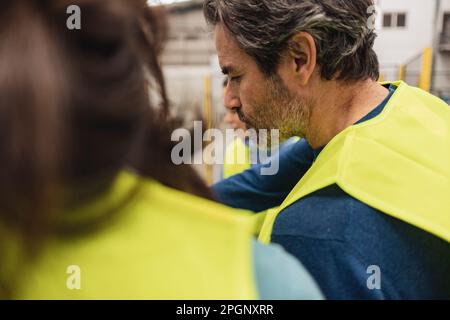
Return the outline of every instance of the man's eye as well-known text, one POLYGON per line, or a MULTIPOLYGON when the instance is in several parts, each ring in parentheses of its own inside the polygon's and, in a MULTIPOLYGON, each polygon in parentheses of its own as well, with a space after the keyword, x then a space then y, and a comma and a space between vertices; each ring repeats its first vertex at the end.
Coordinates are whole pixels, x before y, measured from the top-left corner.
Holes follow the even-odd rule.
POLYGON ((230 81, 236 82, 239 82, 241 80, 241 76, 236 76, 238 77, 232 77, 231 76, 230 81))

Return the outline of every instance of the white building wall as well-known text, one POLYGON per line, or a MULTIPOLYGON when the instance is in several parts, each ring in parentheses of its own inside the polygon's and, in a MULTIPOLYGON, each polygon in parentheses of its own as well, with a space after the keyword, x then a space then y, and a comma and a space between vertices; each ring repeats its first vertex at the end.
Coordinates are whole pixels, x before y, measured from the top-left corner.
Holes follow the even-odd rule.
MULTIPOLYGON (((378 37, 375 43, 375 50, 379 57, 381 73, 383 74, 386 80, 395 80, 398 76, 398 67, 415 57, 420 55, 421 51, 427 47, 433 47, 434 42, 442 31, 444 12, 450 12, 450 0, 441 0, 441 9, 436 22, 435 16, 436 4, 437 0, 378 0, 378 5, 380 9, 378 37), (395 28, 383 28, 381 22, 383 14, 389 12, 405 12, 407 15, 407 26, 401 29, 395 28)), ((444 53, 436 49, 434 53, 435 63, 435 73, 433 79, 433 92, 443 96, 450 96, 450 53, 444 53)), ((409 68, 412 78, 416 77, 415 72, 420 72, 421 60, 417 60, 409 68)))
POLYGON ((379 58, 381 71, 385 76, 386 80, 393 80, 397 78, 399 65, 404 63, 421 52, 424 48, 432 45, 433 41, 433 24, 435 8, 434 4, 434 0, 379 0, 378 5, 381 11, 378 19, 382 19, 384 12, 403 12, 407 13, 407 24, 405 28, 399 29, 395 28, 391 29, 381 27, 378 31, 378 37, 375 43, 375 49, 379 58))

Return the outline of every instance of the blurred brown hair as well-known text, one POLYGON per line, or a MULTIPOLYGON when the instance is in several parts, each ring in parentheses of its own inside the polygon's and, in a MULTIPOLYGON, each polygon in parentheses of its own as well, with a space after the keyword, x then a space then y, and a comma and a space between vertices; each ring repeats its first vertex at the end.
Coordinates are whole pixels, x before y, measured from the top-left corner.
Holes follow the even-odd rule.
MULTIPOLYGON (((160 9, 150 9, 144 0, 9 0, 1 3, 0 18, 0 224, 18 231, 24 238, 27 245, 39 243, 49 232, 58 232, 52 222, 68 202, 88 200, 105 190, 123 168, 128 167, 144 175, 154 178, 171 187, 210 198, 210 191, 190 167, 175 167, 170 160, 170 132, 176 123, 169 120, 169 107, 162 73, 157 57, 162 49, 166 33, 164 15, 160 9), (66 27, 67 7, 74 4, 81 8, 81 30, 70 30, 66 27), (151 101, 149 89, 157 93, 159 102, 151 101)), ((0 297, 5 294, 7 285, 3 282, 0 263, 0 297)), ((70 233, 70 226, 64 226, 64 232, 70 233)), ((78 227, 74 227, 73 233, 78 233, 78 227)), ((4 241, 0 232, 0 242, 4 241)), ((0 244, 0 256, 3 248, 0 244)))

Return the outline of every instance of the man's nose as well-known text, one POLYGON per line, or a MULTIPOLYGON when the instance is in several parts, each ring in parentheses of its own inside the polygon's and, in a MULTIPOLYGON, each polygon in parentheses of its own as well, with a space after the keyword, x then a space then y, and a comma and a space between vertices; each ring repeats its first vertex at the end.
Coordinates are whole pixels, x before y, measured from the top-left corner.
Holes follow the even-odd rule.
POLYGON ((224 103, 225 107, 231 110, 242 107, 241 106, 241 103, 239 98, 237 94, 230 88, 230 85, 228 85, 225 89, 224 99, 224 103))

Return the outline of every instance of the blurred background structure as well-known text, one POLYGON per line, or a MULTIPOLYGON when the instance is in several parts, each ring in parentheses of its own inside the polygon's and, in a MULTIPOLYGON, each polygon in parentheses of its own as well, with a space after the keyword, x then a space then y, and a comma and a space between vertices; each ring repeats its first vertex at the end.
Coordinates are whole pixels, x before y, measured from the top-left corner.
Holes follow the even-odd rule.
POLYGON ((178 1, 168 5, 169 13, 169 36, 162 59, 163 68, 167 81, 170 98, 176 109, 184 115, 189 108, 190 113, 205 112, 205 104, 216 105, 213 122, 217 125, 223 110, 220 105, 221 97, 221 85, 223 80, 216 55, 212 30, 208 29, 204 19, 202 10, 203 0, 178 1))
MULTIPOLYGON (((418 86, 440 97, 450 104, 450 0, 376 0, 378 14, 376 26, 378 35, 375 46, 380 62, 380 81, 403 80, 411 85, 418 86)), ((189 118, 201 113, 211 127, 224 128, 222 121, 224 113, 221 84, 223 79, 216 56, 212 31, 208 29, 203 17, 202 8, 203 0, 188 0, 176 1, 166 0, 169 13, 169 22, 170 34, 162 60, 170 98, 179 113, 189 118)), ((217 170, 207 167, 206 176, 210 182, 217 181, 217 170)))
POLYGON ((380 62, 382 80, 390 80, 401 79, 412 85, 418 86, 439 96, 450 104, 450 0, 378 0, 377 4, 380 10, 378 18, 378 37, 375 44, 375 49, 378 55, 380 62))
MULTIPOLYGON (((224 129, 223 119, 225 112, 222 102, 222 84, 224 77, 221 72, 215 49, 213 33, 205 23, 202 10, 203 0, 189 0, 187 1, 176 1, 171 4, 167 5, 169 13, 169 36, 162 59, 163 69, 167 83, 169 96, 176 113, 190 120, 199 120, 199 116, 205 120, 205 129, 213 128, 224 129)), ((210 184, 219 181, 221 176, 221 165, 194 165, 210 184)), ((209 157, 206 151, 203 156, 209 157)), ((221 145, 223 151, 226 147, 221 145)), ((192 121, 187 126, 192 126, 192 121)))

